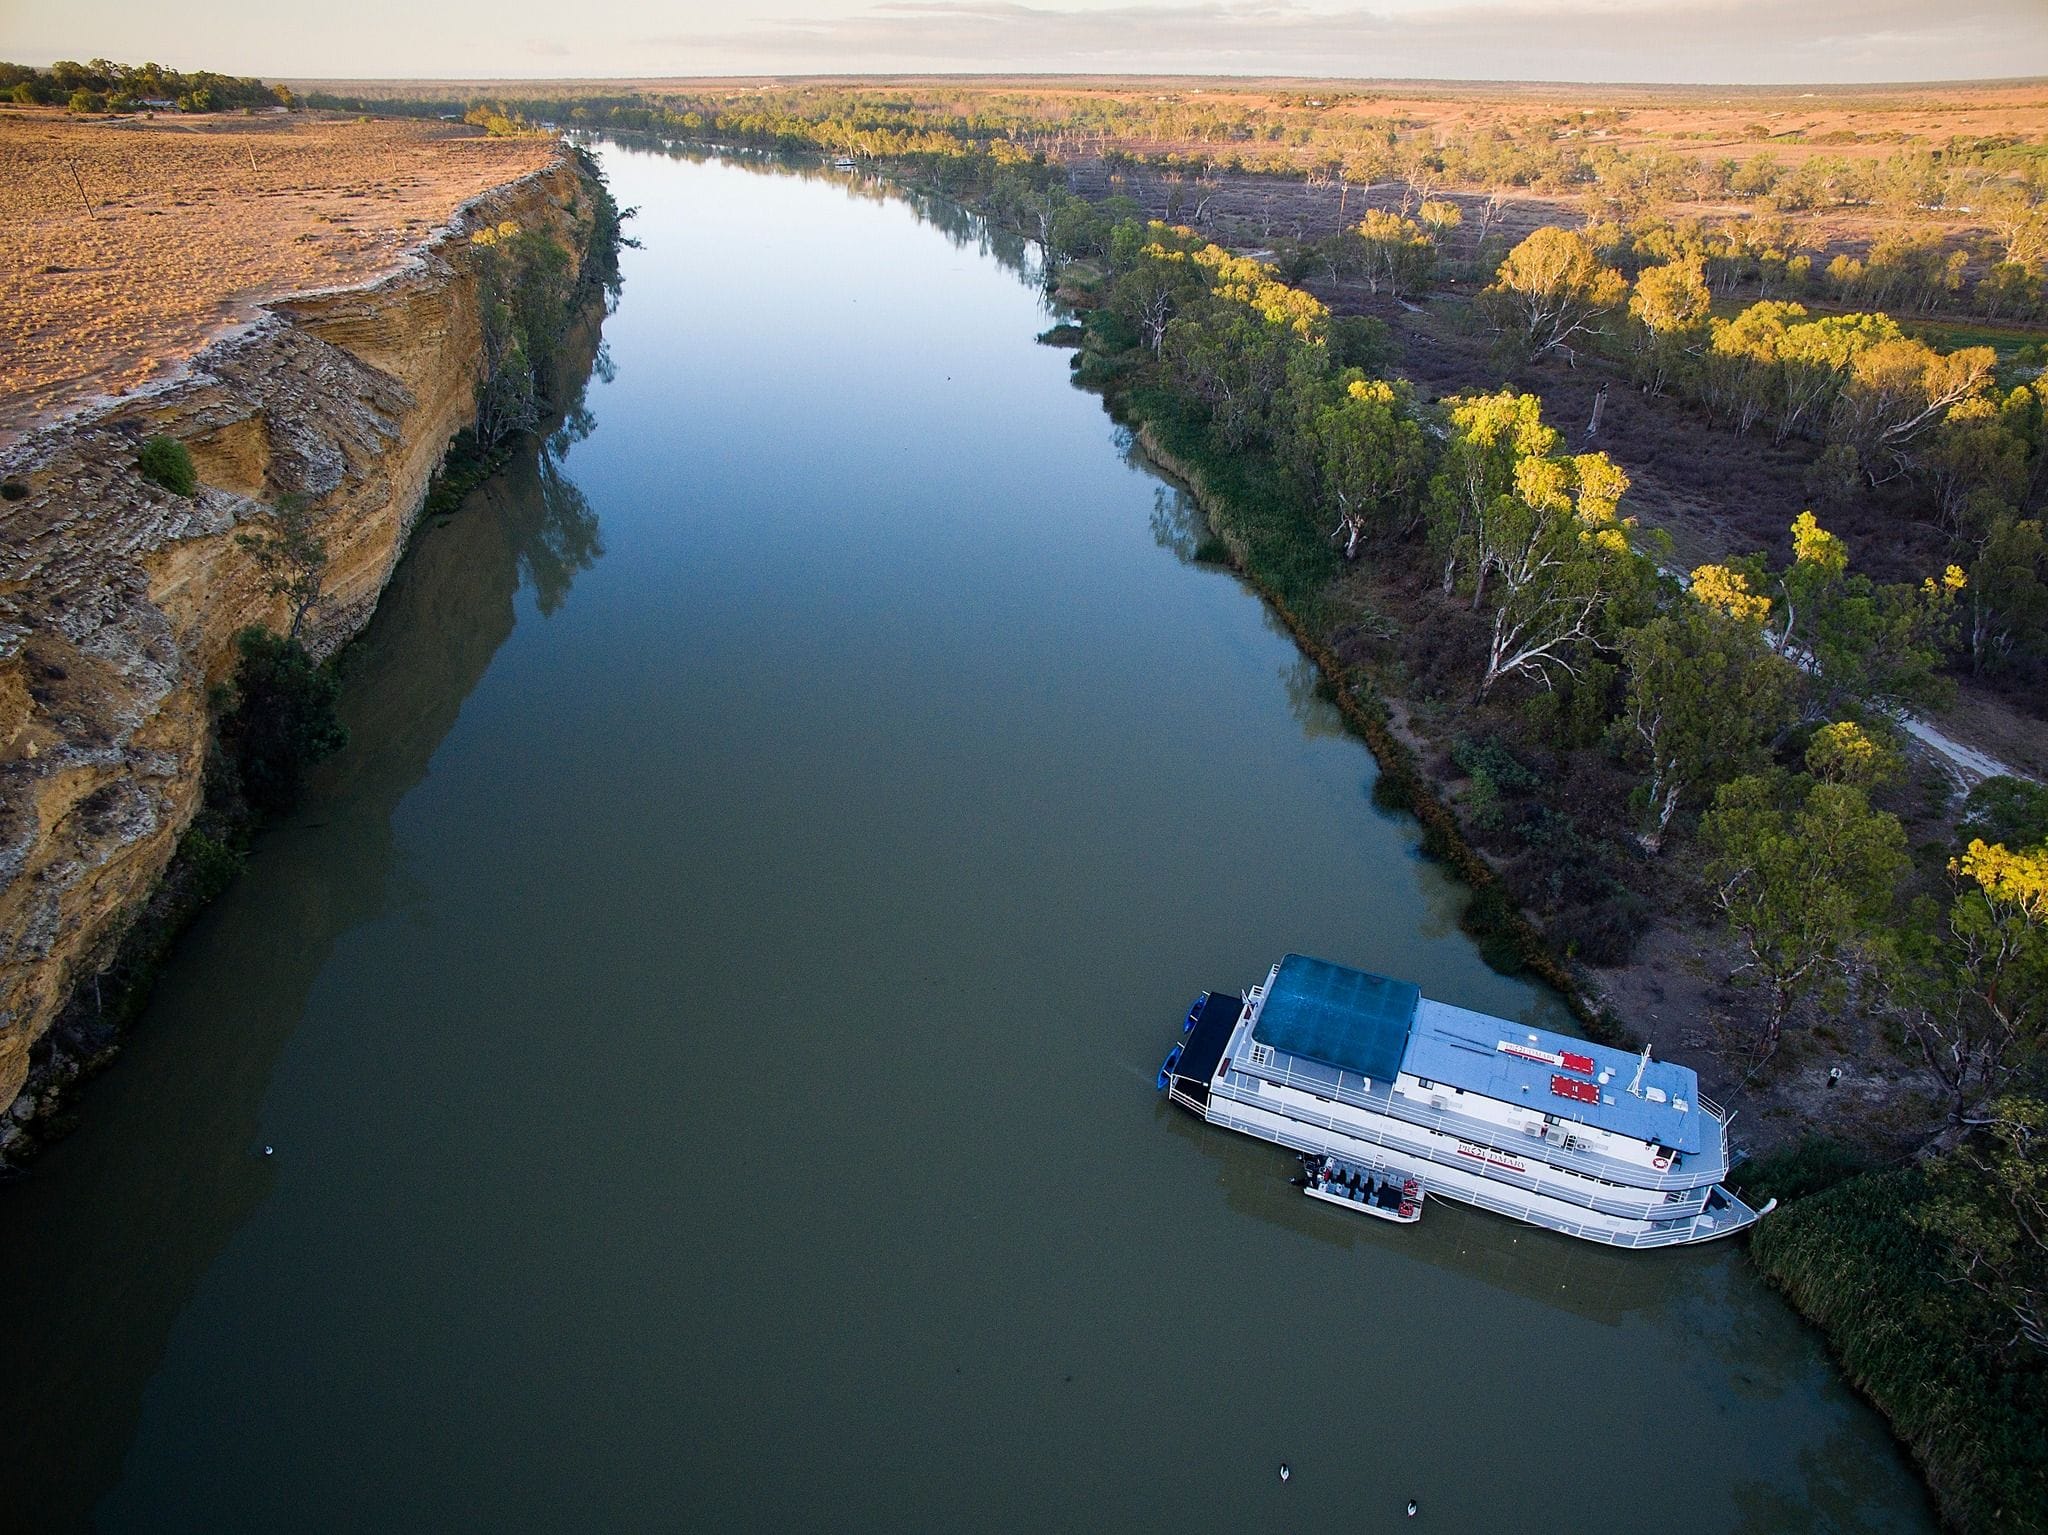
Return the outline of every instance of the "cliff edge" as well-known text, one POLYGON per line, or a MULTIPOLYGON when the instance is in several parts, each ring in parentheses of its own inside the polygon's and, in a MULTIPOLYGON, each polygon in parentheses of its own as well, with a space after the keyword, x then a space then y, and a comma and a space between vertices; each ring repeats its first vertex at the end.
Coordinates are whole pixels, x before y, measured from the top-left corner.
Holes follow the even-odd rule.
POLYGON ((479 277, 469 233, 505 220, 552 232, 580 260, 593 219, 593 201, 573 158, 560 149, 548 164, 473 199, 417 247, 402 270, 366 286, 275 300, 248 329, 205 348, 179 378, 147 394, 116 399, 40 428, 0 453, 10 500, 0 501, 0 1154, 34 1105, 18 1101, 34 1050, 74 988, 96 974, 166 866, 199 804, 210 733, 208 692, 232 670, 234 635, 251 624, 284 629, 289 614, 235 534, 246 520, 286 494, 306 497, 330 556, 322 600, 301 636, 316 655, 329 654, 363 627, 395 565, 451 437, 473 420, 482 346, 479 277), (137 470, 139 444, 158 433, 185 443, 202 485, 190 499, 159 488, 137 470))

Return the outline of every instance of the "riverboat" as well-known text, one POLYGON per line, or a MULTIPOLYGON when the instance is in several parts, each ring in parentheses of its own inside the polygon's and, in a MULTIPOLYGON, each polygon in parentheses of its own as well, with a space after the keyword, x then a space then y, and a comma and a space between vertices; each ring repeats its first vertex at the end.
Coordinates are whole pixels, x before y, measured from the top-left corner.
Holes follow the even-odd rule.
POLYGON ((1289 1147, 1317 1160, 1328 1158, 1426 1186, 1429 1192, 1582 1239, 1630 1249, 1694 1243, 1733 1235, 1770 1213, 1775 1201, 1753 1209, 1722 1183, 1733 1164, 1728 1129, 1733 1116, 1702 1095, 1691 1069, 1424 998, 1415 985, 1291 953, 1242 995, 1207 991, 1196 1000, 1158 1077, 1161 1091, 1208 1122, 1289 1147))

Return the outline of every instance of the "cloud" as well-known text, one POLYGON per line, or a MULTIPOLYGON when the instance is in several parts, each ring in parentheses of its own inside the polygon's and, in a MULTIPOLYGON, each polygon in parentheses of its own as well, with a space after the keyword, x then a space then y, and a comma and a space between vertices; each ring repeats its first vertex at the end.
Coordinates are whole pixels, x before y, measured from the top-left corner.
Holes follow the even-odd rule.
POLYGON ((2038 0, 1461 0, 1386 0, 1374 8, 1333 8, 1292 0, 1132 0, 1102 8, 1068 9, 1013 0, 884 0, 854 14, 795 16, 725 29, 704 29, 644 40, 701 68, 844 72, 898 70, 1288 74, 1292 75, 1757 83, 1979 78, 2048 72, 2048 34, 2038 0))

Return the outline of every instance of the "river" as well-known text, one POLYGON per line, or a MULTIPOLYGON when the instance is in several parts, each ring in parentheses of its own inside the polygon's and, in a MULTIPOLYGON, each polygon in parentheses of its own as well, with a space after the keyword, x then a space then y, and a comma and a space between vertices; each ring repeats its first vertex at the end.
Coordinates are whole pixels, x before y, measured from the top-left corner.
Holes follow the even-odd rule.
POLYGON ((1616 1255, 1440 1202, 1412 1229, 1368 1223, 1300 1197, 1287 1153, 1202 1126, 1155 1095, 1152 1076, 1194 992, 1254 982, 1288 948, 1393 972, 1454 1003, 1555 1023, 1556 1001, 1487 969, 1455 923, 1462 893, 1418 853, 1416 825, 1370 803, 1374 768, 1257 600, 1226 573, 1191 562, 1196 513, 1131 454, 1097 399, 1071 388, 1026 251, 966 218, 826 174, 611 148, 604 157, 639 240, 582 405, 552 443, 422 530, 348 668, 349 747, 181 944, 122 1059, 84 1095, 80 1128, 0 1195, 6 1516, 37 1530, 1307 1530, 1885 1532, 1932 1528, 1912 1468, 1734 1246, 1616 1255))

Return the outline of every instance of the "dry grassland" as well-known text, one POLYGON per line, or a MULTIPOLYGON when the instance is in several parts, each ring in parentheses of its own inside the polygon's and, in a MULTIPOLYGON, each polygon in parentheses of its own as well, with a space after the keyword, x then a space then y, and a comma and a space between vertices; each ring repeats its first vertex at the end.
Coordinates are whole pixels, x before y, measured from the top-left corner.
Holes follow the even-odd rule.
POLYGON ((248 319, 263 302, 293 293, 366 283, 390 271, 466 200, 546 164, 554 148, 542 139, 488 139, 455 124, 275 116, 80 120, 46 109, 0 109, 0 441, 101 395, 125 392, 172 372, 220 331, 248 319))

